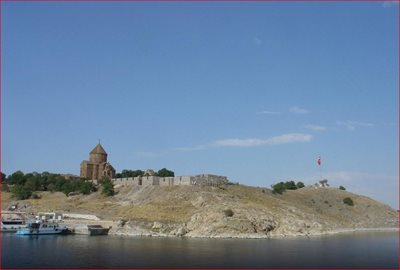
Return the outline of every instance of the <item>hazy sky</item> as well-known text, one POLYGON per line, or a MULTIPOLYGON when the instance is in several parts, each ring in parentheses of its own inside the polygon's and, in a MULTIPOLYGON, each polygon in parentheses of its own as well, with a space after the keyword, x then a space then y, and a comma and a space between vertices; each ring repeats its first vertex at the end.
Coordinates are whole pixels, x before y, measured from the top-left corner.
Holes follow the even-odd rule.
POLYGON ((313 185, 321 176, 316 162, 318 155, 322 157, 322 176, 334 186, 343 185, 350 191, 367 195, 398 208, 398 88, 398 50, 397 5, 390 3, 181 3, 133 3, 2 3, 2 169, 7 175, 19 169, 25 172, 42 171, 79 174, 79 164, 100 139, 109 156, 109 160, 118 172, 124 169, 170 168, 178 175, 206 173, 226 175, 232 181, 244 184, 269 187, 273 182, 294 179, 313 185))

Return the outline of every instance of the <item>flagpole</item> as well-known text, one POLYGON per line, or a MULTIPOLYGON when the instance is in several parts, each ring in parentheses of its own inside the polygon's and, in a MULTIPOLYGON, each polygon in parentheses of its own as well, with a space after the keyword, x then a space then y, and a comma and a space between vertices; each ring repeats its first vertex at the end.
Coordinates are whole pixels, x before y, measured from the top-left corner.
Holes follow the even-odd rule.
POLYGON ((321 156, 318 156, 317 163, 317 164, 319 168, 320 176, 320 180, 322 181, 323 180, 322 177, 322 167, 321 156))
POLYGON ((322 175, 322 166, 320 163, 319 167, 320 171, 320 180, 322 181, 323 180, 322 175))

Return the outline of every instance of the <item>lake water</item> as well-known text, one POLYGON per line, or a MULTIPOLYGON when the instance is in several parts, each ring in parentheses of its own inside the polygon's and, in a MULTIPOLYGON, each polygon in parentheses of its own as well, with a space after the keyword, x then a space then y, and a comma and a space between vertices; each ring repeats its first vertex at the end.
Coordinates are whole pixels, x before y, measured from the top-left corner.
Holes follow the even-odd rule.
POLYGON ((136 237, 104 236, 66 235, 52 236, 19 236, 8 233, 2 234, 2 268, 345 268, 398 268, 398 232, 366 232, 364 233, 352 233, 306 238, 276 239, 201 239, 179 238, 136 237))

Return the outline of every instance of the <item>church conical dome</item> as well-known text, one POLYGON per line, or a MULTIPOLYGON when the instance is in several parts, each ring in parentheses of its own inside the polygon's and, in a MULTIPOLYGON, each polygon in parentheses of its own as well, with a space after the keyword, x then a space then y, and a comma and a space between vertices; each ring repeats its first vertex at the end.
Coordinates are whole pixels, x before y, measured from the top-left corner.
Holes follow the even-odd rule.
POLYGON ((102 147, 100 143, 96 145, 94 149, 89 153, 91 154, 107 154, 103 147, 102 147))
POLYGON ((90 152, 89 157, 89 161, 93 163, 100 163, 107 162, 107 154, 103 147, 102 147, 100 143, 96 145, 94 149, 90 152))

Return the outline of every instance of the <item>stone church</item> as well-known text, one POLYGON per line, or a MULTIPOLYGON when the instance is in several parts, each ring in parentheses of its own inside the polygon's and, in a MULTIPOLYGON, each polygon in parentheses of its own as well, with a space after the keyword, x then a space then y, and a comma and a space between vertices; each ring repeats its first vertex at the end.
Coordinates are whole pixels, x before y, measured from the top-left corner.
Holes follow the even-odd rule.
POLYGON ((115 174, 115 170, 110 163, 107 162, 107 154, 103 147, 102 147, 100 143, 95 146, 95 148, 89 153, 89 161, 85 160, 81 162, 80 169, 80 177, 85 178, 92 180, 94 179, 98 180, 105 176, 109 178, 114 178, 115 174))

